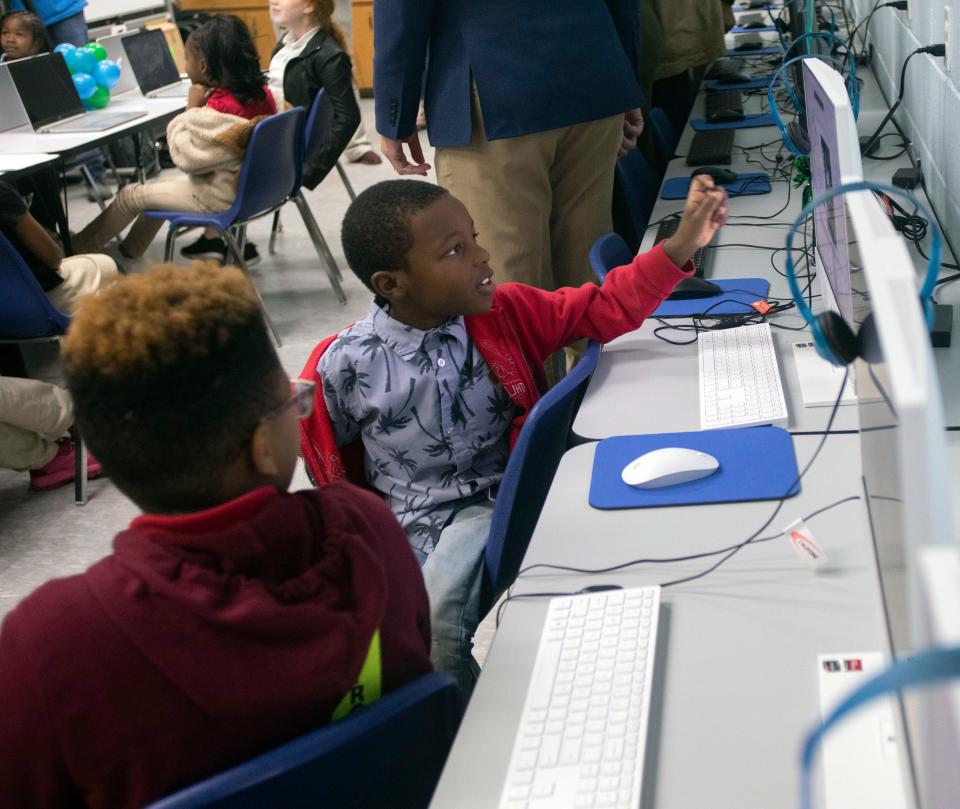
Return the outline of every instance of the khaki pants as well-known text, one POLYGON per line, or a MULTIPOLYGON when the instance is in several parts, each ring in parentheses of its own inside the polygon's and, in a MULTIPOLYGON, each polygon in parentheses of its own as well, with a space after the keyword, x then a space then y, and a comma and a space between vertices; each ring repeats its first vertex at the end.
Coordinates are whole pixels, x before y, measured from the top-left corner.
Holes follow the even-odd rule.
POLYGON ((74 250, 85 253, 98 252, 130 223, 135 222, 120 246, 124 254, 131 257, 141 257, 165 223, 159 219, 148 219, 140 214, 145 210, 170 210, 194 212, 210 212, 209 208, 199 203, 193 194, 193 184, 187 176, 171 178, 163 178, 140 184, 130 184, 120 190, 111 204, 73 239, 74 250))
POLYGON ((47 292, 47 296, 56 309, 69 316, 75 313, 78 300, 82 295, 93 294, 106 285, 114 281, 118 276, 117 266, 113 259, 108 256, 99 254, 69 256, 63 260, 57 273, 64 279, 62 284, 47 292))
POLYGON ((73 410, 70 395, 65 389, 35 380, 10 377, 0 377, 0 467, 21 471, 41 468, 53 459, 58 449, 57 441, 73 423, 73 410))
POLYGON ((588 262, 588 251, 598 237, 612 230, 611 208, 614 168, 622 133, 622 115, 529 135, 492 141, 486 141, 478 98, 473 90, 473 136, 469 147, 437 147, 435 158, 438 182, 464 204, 476 224, 480 242, 490 253, 496 281, 519 281, 551 291, 562 286, 578 286, 593 279, 588 262))

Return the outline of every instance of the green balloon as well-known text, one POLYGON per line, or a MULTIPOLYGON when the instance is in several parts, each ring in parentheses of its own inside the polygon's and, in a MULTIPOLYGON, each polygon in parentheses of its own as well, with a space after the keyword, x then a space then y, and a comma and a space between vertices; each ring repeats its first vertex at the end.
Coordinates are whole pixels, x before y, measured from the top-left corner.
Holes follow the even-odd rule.
POLYGON ((91 108, 96 109, 104 108, 109 103, 110 97, 110 92, 108 88, 98 85, 96 90, 93 95, 86 99, 85 104, 91 108))
POLYGON ((90 52, 98 62, 106 58, 107 58, 107 52, 103 45, 98 42, 92 42, 83 47, 84 49, 90 52))

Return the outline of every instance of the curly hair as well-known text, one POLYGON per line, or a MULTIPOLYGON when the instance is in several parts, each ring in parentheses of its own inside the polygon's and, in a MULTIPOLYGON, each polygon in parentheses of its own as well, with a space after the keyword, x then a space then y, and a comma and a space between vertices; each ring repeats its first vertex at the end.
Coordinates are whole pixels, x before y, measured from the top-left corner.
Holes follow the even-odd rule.
POLYGON ((161 264, 142 274, 125 277, 82 302, 63 343, 64 373, 75 403, 76 420, 88 444, 118 488, 146 510, 161 513, 195 510, 213 504, 223 481, 220 473, 243 447, 263 414, 275 405, 282 369, 265 327, 254 291, 242 272, 210 262, 194 262, 188 268, 161 264))
POLYGON ((191 47, 206 61, 207 77, 213 85, 225 88, 243 104, 253 101, 259 102, 264 100, 266 79, 260 66, 259 56, 248 28, 240 18, 227 14, 219 14, 212 17, 192 32, 187 39, 187 47, 191 47))
POLYGON ((40 54, 49 52, 51 49, 50 41, 45 27, 40 17, 33 13, 26 11, 13 11, 3 14, 0 18, 0 29, 9 19, 15 19, 21 22, 30 30, 36 50, 32 54, 40 54))
POLYGON ((373 291, 371 279, 377 271, 405 270, 409 268, 408 255, 413 244, 410 222, 411 218, 432 203, 448 194, 444 188, 431 183, 408 180, 391 180, 378 183, 363 191, 348 208, 342 224, 341 238, 345 256, 351 269, 364 284, 373 291))

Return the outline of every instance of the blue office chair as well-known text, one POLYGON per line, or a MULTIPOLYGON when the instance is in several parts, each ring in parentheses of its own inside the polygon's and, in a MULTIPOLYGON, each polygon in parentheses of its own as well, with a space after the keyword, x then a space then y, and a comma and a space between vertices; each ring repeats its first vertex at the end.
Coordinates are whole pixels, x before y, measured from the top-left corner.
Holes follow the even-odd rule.
POLYGON ((590 248, 589 255, 589 262, 598 282, 602 284, 608 271, 616 267, 631 263, 635 256, 622 237, 615 233, 610 233, 599 237, 590 248))
POLYGON ((674 158, 678 137, 668 116, 662 108, 652 108, 647 115, 647 120, 651 128, 660 171, 664 172, 668 163, 674 158))
POLYGON ((371 705, 333 723, 150 805, 147 809, 214 809, 313 809, 320 806, 335 809, 367 809, 378 806, 399 809, 427 809, 459 724, 462 709, 456 681, 449 675, 435 672, 424 676, 384 696, 371 705))
MULTIPOLYGON (((297 207, 308 233, 321 260, 325 263, 328 277, 341 304, 347 301, 341 287, 342 273, 318 226, 301 188, 303 163, 299 164, 295 190, 291 197, 297 207)), ((332 110, 323 87, 315 97, 307 116, 304 131, 304 156, 309 155, 329 137, 332 121, 332 110)), ((272 255, 275 251, 276 238, 280 228, 280 209, 274 213, 273 225, 268 250, 272 255)), ((352 188, 348 184, 348 189, 351 199, 355 199, 352 188)))
MULTIPOLYGON (((57 341, 65 334, 71 319, 54 307, 21 256, 4 235, 0 232, 0 343, 19 343, 57 341)), ((83 506, 87 500, 87 451, 79 433, 75 433, 76 456, 75 503, 83 506)))
POLYGON ((614 209, 615 230, 624 238, 628 245, 639 245, 649 220, 657 198, 660 183, 658 175, 637 148, 617 160, 615 172, 614 209))
MULTIPOLYGON (((214 227, 228 244, 228 259, 236 263, 249 278, 249 269, 243 258, 246 225, 251 221, 272 213, 288 201, 299 186, 298 179, 303 159, 303 122, 305 114, 303 108, 296 108, 266 118, 256 124, 250 137, 243 160, 234 204, 226 211, 219 213, 150 210, 143 212, 146 217, 169 220, 165 251, 165 261, 173 261, 176 238, 188 230, 198 227, 214 227)), ((251 281, 265 319, 278 346, 282 341, 266 309, 259 291, 251 281)))
POLYGON ((583 356, 573 369, 538 401, 528 414, 510 457, 499 488, 492 516, 491 528, 485 548, 480 615, 484 615, 515 579, 561 457, 568 448, 572 420, 590 377, 597 366, 601 344, 590 340, 583 356))

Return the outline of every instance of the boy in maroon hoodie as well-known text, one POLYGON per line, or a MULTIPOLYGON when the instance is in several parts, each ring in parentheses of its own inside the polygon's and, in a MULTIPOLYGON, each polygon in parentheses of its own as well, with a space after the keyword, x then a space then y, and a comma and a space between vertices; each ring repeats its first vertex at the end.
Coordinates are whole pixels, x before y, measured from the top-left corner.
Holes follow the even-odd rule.
MULTIPOLYGON (((477 623, 483 552, 489 530, 495 492, 523 420, 547 386, 542 362, 551 354, 583 337, 606 342, 640 326, 644 320, 693 268, 690 260, 726 220, 726 195, 707 175, 693 179, 681 222, 674 236, 607 275, 603 284, 547 291, 515 282, 495 286, 488 252, 481 246, 470 215, 462 203, 439 186, 407 180, 382 182, 364 191, 348 209, 341 239, 350 268, 376 295, 368 316, 315 348, 302 376, 322 382, 312 417, 301 423, 302 453, 317 484, 348 476, 380 492, 401 522, 420 561, 430 600, 434 667, 457 675, 466 694, 473 682, 471 642, 477 623), (362 467, 350 464, 362 453, 362 467)), ((533 242, 544 234, 529 234, 533 242)))
POLYGON ((311 410, 312 385, 286 379, 266 331, 254 292, 239 270, 197 265, 189 268, 167 266, 124 279, 83 304, 64 343, 63 360, 81 431, 116 485, 144 510, 114 541, 114 552, 82 574, 46 583, 8 615, 0 632, 0 807, 138 807, 346 714, 354 707, 430 671, 428 605, 417 563, 394 516, 378 497, 345 482, 287 495, 297 455, 297 422, 311 410))

